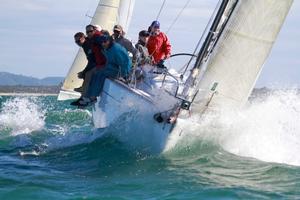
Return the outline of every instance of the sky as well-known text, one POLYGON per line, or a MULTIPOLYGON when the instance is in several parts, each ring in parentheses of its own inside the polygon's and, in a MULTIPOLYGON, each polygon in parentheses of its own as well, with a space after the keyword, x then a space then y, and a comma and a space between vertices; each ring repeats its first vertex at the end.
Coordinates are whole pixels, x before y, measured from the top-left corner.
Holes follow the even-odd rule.
MULTIPOLYGON (((92 16, 99 0, 62 0, 58 1, 48 0, 0 0, 0 34, 1 38, 0 43, 0 72, 8 72, 41 78, 49 76, 65 76, 72 63, 78 48, 74 43, 73 38, 74 33, 84 30, 85 25, 89 24, 91 19, 87 16, 92 16)), ((257 82, 256 87, 300 87, 300 44, 299 40, 300 32, 300 0, 294 0, 294 3, 270 55, 257 82)), ((192 53, 218 1, 216 0, 190 0, 188 5, 180 17, 168 33, 173 49, 173 53, 187 52, 192 53)), ((163 0, 136 0, 136 2, 130 27, 126 36, 133 41, 137 41, 137 35, 140 30, 146 29, 157 16, 163 0)), ((161 25, 161 30, 166 32, 176 17, 187 1, 177 0, 166 0, 166 3, 159 18, 161 25)))

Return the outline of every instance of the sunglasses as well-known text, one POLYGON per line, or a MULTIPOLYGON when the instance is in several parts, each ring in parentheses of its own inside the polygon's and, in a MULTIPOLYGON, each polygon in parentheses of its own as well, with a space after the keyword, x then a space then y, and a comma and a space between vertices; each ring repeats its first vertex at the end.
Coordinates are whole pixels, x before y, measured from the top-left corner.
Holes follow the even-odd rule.
POLYGON ((80 43, 82 38, 75 38, 75 43, 80 43))
POLYGON ((93 30, 87 30, 86 32, 87 34, 95 31, 93 30))

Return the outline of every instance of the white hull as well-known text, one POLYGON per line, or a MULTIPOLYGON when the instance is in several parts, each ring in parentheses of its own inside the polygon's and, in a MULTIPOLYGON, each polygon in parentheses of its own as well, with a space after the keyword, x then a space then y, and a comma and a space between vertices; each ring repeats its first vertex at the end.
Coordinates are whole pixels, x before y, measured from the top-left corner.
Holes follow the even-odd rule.
POLYGON ((118 81, 106 80, 103 91, 100 98, 95 105, 93 111, 93 120, 94 124, 97 129, 110 129, 107 132, 115 137, 121 142, 125 144, 129 147, 136 150, 148 153, 159 153, 166 151, 174 146, 179 138, 181 131, 180 129, 176 128, 176 124, 173 124, 165 122, 159 123, 154 119, 154 115, 159 112, 172 109, 177 101, 174 97, 161 95, 164 92, 161 90, 160 96, 156 97, 156 100, 146 93, 140 90, 127 87, 126 85, 118 81), (170 104, 173 100, 174 104, 170 104))

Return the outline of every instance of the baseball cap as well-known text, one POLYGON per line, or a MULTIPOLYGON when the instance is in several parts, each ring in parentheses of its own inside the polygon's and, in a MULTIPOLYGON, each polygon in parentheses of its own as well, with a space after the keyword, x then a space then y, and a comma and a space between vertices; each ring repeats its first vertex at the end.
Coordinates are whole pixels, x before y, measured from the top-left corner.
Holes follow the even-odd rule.
POLYGON ((144 37, 149 37, 150 35, 148 31, 144 30, 143 30, 139 32, 139 36, 144 37))
POLYGON ((102 29, 102 27, 100 25, 96 24, 94 25, 92 26, 94 26, 96 30, 101 31, 102 29))
POLYGON ((151 24, 151 27, 160 28, 160 24, 159 21, 155 20, 157 21, 153 21, 151 24))
POLYGON ((110 38, 110 36, 106 34, 104 34, 99 37, 99 41, 100 43, 107 42, 110 38))
POLYGON ((123 30, 122 26, 120 25, 115 25, 113 29, 113 31, 117 31, 122 32, 123 30))

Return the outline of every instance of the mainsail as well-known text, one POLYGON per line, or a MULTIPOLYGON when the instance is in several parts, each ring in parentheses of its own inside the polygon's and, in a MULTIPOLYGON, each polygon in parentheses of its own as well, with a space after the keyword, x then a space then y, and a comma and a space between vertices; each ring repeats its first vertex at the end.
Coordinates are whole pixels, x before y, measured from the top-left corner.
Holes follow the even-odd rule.
MULTIPOLYGON (((114 25, 118 24, 122 25, 125 31, 127 31, 129 26, 135 0, 100 0, 94 15, 90 24, 99 25, 106 30, 112 30, 114 25)), ((77 73, 83 70, 87 63, 87 60, 82 48, 80 48, 68 73, 58 96, 58 100, 65 100, 79 97, 79 93, 75 92, 74 88, 80 87, 82 83, 82 79, 78 79, 77 73)))
POLYGON ((218 108, 225 108, 240 107, 245 104, 250 94, 261 71, 263 65, 269 54, 283 23, 292 4, 293 0, 231 0, 228 5, 234 7, 230 16, 224 16, 229 14, 225 12, 223 17, 228 19, 222 33, 214 45, 212 52, 206 62, 202 63, 194 68, 194 73, 200 68, 204 74, 198 73, 198 81, 193 82, 196 86, 188 91, 187 98, 192 99, 195 95, 193 109, 203 110, 209 107, 213 109, 218 108))

